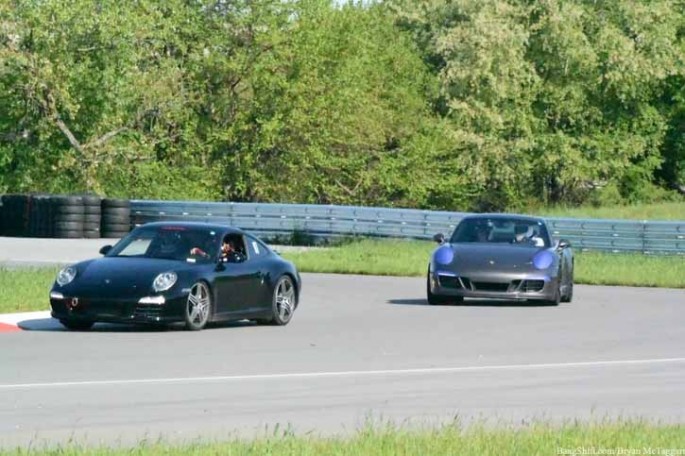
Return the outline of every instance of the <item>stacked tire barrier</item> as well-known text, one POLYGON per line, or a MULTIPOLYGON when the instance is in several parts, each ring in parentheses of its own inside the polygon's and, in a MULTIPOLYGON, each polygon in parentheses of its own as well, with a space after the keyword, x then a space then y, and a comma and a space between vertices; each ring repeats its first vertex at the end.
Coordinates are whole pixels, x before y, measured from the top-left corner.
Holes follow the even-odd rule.
POLYGON ((53 232, 51 195, 45 194, 35 194, 30 197, 29 203, 28 226, 28 235, 31 237, 51 237, 53 232))
POLYGON ((28 232, 30 209, 30 205, 31 197, 28 195, 14 194, 2 195, 3 215, 3 221, 4 235, 11 236, 28 236, 28 232))
POLYGON ((9 194, 0 196, 0 236, 25 237, 88 238, 108 237, 113 238, 121 238, 129 232, 131 227, 130 213, 130 201, 118 199, 103 199, 99 196, 90 194, 82 195, 18 194, 9 194))
POLYGON ((53 233, 55 238, 82 238, 84 234, 85 211, 83 197, 74 195, 62 196, 51 196, 52 207, 54 216, 53 221, 53 233))
POLYGON ((131 209, 129 200, 117 199, 102 199, 102 206, 101 229, 101 236, 104 238, 120 238, 126 235, 131 230, 131 209))
POLYGON ((85 195, 83 198, 84 212, 83 235, 84 238, 100 238, 101 227, 102 199, 96 195, 85 195))

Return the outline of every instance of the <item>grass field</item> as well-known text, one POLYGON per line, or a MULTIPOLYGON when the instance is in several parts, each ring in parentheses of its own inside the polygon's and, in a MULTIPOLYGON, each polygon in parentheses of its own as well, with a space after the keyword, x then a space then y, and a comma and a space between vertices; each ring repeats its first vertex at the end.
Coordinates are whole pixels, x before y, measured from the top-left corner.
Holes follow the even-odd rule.
POLYGON ((298 437, 288 434, 252 440, 232 440, 220 442, 167 445, 163 443, 145 444, 136 448, 122 449, 90 448, 73 445, 51 450, 19 450, 2 453, 9 455, 58 455, 63 456, 87 454, 97 456, 142 455, 160 456, 185 455, 278 455, 306 456, 325 455, 347 456, 372 455, 376 456, 417 455, 445 456, 450 455, 549 455, 572 454, 638 454, 685 455, 685 425, 656 425, 638 421, 619 421, 611 423, 589 424, 572 423, 559 427, 543 424, 533 424, 515 429, 509 426, 495 427, 473 426, 466 428, 454 425, 431 430, 409 430, 398 428, 366 429, 349 438, 298 437))
POLYGON ((646 204, 640 204, 625 206, 583 207, 574 208, 564 207, 552 207, 544 209, 531 211, 531 213, 544 216, 555 217, 586 218, 620 219, 643 220, 685 220, 685 201, 679 202, 670 202, 646 204))
MULTIPOLYGON (((288 253, 283 256, 294 261, 301 271, 312 272, 345 273, 408 276, 422 276, 426 274, 427 266, 430 253, 436 247, 435 243, 422 241, 388 240, 365 240, 327 249, 288 253)), ((589 284, 685 288, 685 258, 681 256, 650 256, 638 254, 616 254, 588 252, 576 253, 575 283, 589 284)))
MULTIPOLYGON (((301 272, 315 272, 407 276, 423 276, 426 272, 429 255, 436 245, 432 242, 396 240, 364 240, 335 247, 297 252, 287 252, 282 256, 295 262, 301 272)), ((654 256, 622 254, 588 253, 576 253, 575 283, 589 284, 685 288, 685 259, 681 256, 654 256)), ((42 268, 24 269, 0 269, 0 313, 45 310, 49 308, 48 293, 58 268, 42 268)))

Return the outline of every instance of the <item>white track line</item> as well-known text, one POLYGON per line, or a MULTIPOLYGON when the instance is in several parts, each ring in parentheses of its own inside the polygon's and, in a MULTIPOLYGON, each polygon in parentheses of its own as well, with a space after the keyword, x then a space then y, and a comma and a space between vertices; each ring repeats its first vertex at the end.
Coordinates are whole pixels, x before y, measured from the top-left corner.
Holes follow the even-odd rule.
POLYGON ((352 371, 289 373, 241 375, 227 376, 197 377, 115 380, 38 383, 0 384, 0 390, 7 389, 26 389, 83 386, 100 386, 123 385, 213 382, 254 380, 295 379, 305 379, 372 376, 424 374, 442 374, 504 370, 546 369, 641 365, 675 363, 685 363, 685 358, 666 358, 664 359, 620 360, 579 362, 531 364, 475 366, 436 368, 428 368, 352 371))

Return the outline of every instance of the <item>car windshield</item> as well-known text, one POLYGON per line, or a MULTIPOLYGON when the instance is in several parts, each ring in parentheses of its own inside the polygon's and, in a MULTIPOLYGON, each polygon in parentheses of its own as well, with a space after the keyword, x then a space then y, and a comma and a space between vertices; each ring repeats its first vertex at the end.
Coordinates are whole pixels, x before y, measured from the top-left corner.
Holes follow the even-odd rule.
POLYGON ((181 226, 165 226, 150 228, 142 227, 136 229, 118 243, 107 253, 106 257, 124 257, 151 258, 184 261, 194 263, 206 263, 216 261, 219 249, 219 235, 215 230, 181 226))
POLYGON ((496 217, 475 217, 462 220, 456 228, 450 240, 451 243, 501 243, 521 246, 550 247, 549 236, 545 224, 541 221, 516 218, 496 217))

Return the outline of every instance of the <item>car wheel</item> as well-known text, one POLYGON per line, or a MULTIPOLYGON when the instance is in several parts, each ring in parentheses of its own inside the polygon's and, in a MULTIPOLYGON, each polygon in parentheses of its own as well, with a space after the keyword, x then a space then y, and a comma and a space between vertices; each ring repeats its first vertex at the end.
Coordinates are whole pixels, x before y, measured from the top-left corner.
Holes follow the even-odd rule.
POLYGON ((561 302, 568 303, 572 302, 573 296, 573 282, 571 281, 572 282, 568 285, 566 294, 562 297, 561 302))
POLYGON ((554 297, 552 300, 544 301, 544 304, 555 306, 558 306, 561 301, 561 294, 560 285, 557 285, 557 286, 554 297))
POLYGON ((569 303, 572 302, 573 297, 574 277, 574 265, 573 262, 569 273, 570 277, 569 278, 569 283, 567 287, 566 294, 562 297, 561 302, 569 303))
POLYGON ((94 325, 94 321, 71 320, 61 319, 60 322, 64 327, 70 330, 77 331, 85 331, 90 329, 94 325))
POLYGON ((188 296, 184 314, 185 319, 186 329, 191 330, 199 330, 203 329, 209 320, 212 306, 212 298, 207 284, 203 282, 197 282, 192 286, 188 296))
POLYGON ((272 296, 272 316, 267 320, 257 320, 261 323, 269 323, 273 325, 282 326, 288 324, 297 306, 297 294, 292 279, 286 275, 280 278, 276 284, 272 296))
POLYGON ((444 305, 449 303, 450 301, 459 302, 463 301, 463 297, 449 297, 438 295, 432 293, 430 287, 430 273, 427 276, 427 282, 426 286, 427 298, 429 305, 444 305))

